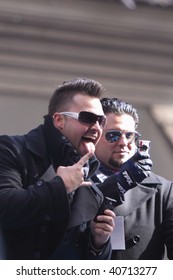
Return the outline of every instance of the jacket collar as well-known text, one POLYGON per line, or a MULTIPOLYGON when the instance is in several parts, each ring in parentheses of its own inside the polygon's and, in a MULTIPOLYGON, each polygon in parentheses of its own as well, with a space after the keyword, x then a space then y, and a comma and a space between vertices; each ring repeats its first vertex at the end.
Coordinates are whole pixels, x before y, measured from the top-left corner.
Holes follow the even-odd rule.
POLYGON ((156 188, 158 184, 159 185, 160 185, 162 184, 159 176, 152 172, 151 172, 149 177, 145 178, 141 183, 141 185, 147 186, 148 184, 151 188, 151 185, 156 188))
POLYGON ((80 159, 80 157, 77 152, 72 146, 65 136, 58 130, 54 128, 54 133, 57 133, 53 135, 52 136, 52 131, 45 133, 45 125, 42 124, 36 128, 24 135, 24 139, 26 144, 27 149, 38 156, 42 158, 49 155, 56 154, 56 158, 58 154, 62 165, 62 160, 66 161, 68 162, 64 162, 64 166, 73 164, 75 162, 80 159), (50 147, 53 151, 51 154, 49 149, 50 147), (68 161, 66 157, 70 155, 72 157, 68 157, 68 161), (51 139, 51 141, 47 141, 47 140, 51 139))
POLYGON ((45 139, 43 131, 43 125, 41 125, 36 128, 32 130, 26 134, 25 133, 24 138, 26 145, 27 149, 38 156, 43 158, 47 155, 47 151, 46 146, 45 139))

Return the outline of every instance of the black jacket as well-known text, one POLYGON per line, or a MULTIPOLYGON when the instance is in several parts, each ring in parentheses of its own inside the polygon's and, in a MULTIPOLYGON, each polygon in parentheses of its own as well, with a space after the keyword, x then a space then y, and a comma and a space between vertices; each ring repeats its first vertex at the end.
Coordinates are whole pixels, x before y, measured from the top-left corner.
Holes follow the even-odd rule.
MULTIPOLYGON (((140 259, 147 260, 158 260, 164 258, 165 250, 165 246, 167 251, 167 255, 169 259, 173 259, 173 182, 167 180, 153 173, 151 173, 149 177, 145 179, 134 188, 125 193, 125 201, 114 209, 117 216, 124 216, 125 242, 125 250, 113 250, 112 255, 112 259, 123 260, 136 260, 140 259)), ((101 170, 97 172, 97 176, 94 181, 101 182, 114 173, 102 166, 101 170)), ((116 219, 115 221, 115 233, 116 231, 116 219)))
MULTIPOLYGON (((6 259, 49 259, 53 258, 68 259, 105 259, 109 258, 111 250, 110 241, 105 247, 102 254, 98 256, 93 253, 89 245, 89 234, 88 225, 90 220, 95 216, 103 198, 97 188, 83 187, 78 189, 74 195, 73 201, 70 205, 70 200, 66 192, 64 184, 61 178, 56 175, 52 163, 52 159, 48 151, 44 131, 44 126, 42 125, 23 136, 0 136, 0 223, 2 230, 5 245, 6 259), (63 240, 64 236, 67 236, 68 241, 71 240, 71 244, 66 245, 66 241, 63 240), (62 241, 66 248, 57 249, 62 241), (65 249, 67 249, 65 255, 61 254, 65 249), (55 249, 57 256, 54 254, 55 249)), ((59 163, 63 166, 64 160, 61 146, 57 141, 57 156, 59 163)))

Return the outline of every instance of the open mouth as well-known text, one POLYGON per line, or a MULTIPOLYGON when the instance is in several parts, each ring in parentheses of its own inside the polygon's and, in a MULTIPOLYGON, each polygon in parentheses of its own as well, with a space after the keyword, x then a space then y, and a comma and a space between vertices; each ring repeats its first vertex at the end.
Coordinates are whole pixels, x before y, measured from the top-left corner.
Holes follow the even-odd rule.
POLYGON ((85 151, 88 152, 95 152, 95 150, 96 138, 86 137, 82 137, 82 142, 85 148, 85 151))
POLYGON ((95 144, 96 140, 95 138, 87 137, 82 137, 82 141, 89 143, 91 143, 95 144))

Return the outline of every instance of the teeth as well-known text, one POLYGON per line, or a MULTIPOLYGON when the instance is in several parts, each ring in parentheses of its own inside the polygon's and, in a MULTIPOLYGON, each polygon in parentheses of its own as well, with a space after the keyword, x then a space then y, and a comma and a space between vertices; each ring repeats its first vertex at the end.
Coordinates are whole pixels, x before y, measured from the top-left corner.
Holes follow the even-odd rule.
POLYGON ((95 138, 89 137, 83 137, 83 138, 88 140, 95 141, 95 138))
POLYGON ((92 144, 95 140, 96 139, 88 138, 83 138, 84 141, 88 142, 92 142, 92 144))

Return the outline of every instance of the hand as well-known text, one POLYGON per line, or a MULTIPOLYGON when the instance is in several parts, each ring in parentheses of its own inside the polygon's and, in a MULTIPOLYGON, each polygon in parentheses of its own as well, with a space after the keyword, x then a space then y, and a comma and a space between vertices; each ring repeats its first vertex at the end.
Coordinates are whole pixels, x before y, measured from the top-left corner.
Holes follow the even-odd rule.
POLYGON ((150 159, 149 155, 143 155, 142 153, 138 152, 137 153, 123 164, 119 172, 119 173, 116 174, 108 177, 103 183, 99 184, 99 187, 103 194, 106 196, 117 200, 117 205, 121 205, 124 200, 124 193, 128 191, 130 189, 134 187, 139 183, 143 181, 146 177, 148 177, 151 171, 152 163, 151 159, 150 159))
POLYGON ((112 211, 107 209, 104 211, 104 215, 99 215, 97 216, 97 220, 98 222, 91 221, 90 227, 91 229, 92 240, 92 244, 95 249, 101 249, 108 240, 110 237, 112 233, 115 226, 115 213, 112 211))
POLYGON ((83 167, 87 162, 93 155, 93 153, 88 153, 82 157, 77 163, 71 166, 67 166, 67 167, 62 166, 58 167, 56 174, 61 177, 64 183, 67 193, 73 192, 75 190, 80 186, 85 185, 91 185, 91 182, 88 182, 84 181, 85 169, 84 171, 83 167))
POLYGON ((143 181, 143 179, 144 179, 149 176, 151 170, 152 164, 152 162, 148 154, 146 155, 143 154, 139 152, 136 152, 135 155, 125 162, 122 166, 119 172, 116 176, 117 181, 122 187, 125 191, 126 191, 136 186, 138 182, 139 183, 143 181))

